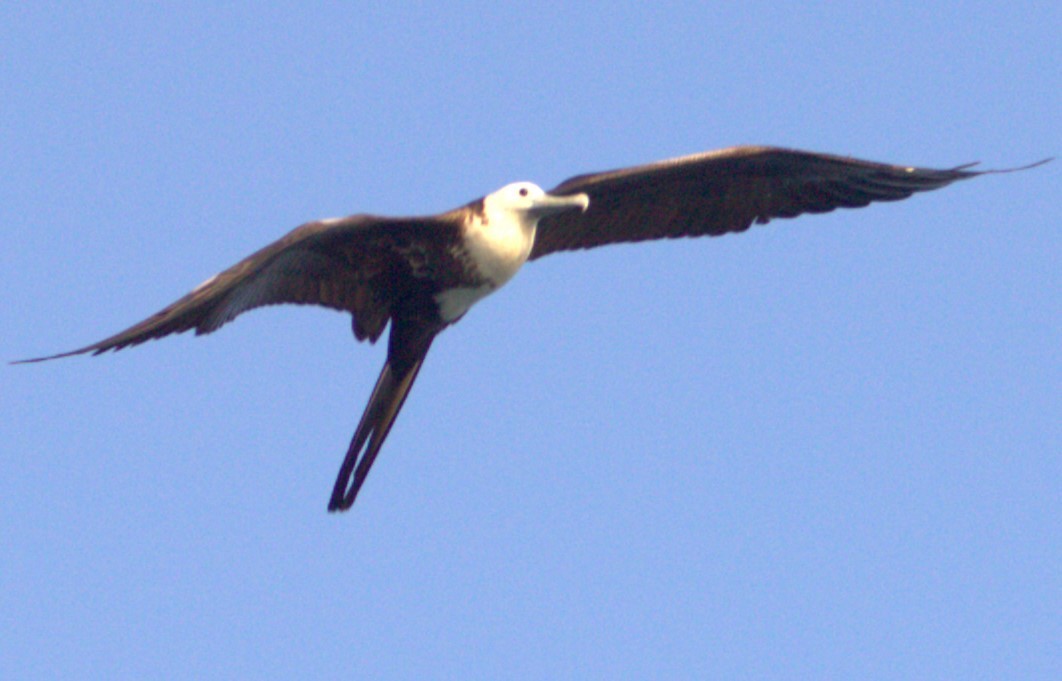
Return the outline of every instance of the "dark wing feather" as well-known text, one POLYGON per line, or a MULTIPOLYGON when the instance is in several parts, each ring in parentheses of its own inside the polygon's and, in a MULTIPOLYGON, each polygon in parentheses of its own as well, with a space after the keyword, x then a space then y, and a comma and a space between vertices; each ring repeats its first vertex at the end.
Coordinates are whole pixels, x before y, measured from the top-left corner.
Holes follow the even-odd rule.
POLYGON ((943 170, 895 166, 824 154, 768 147, 740 146, 630 168, 572 177, 549 192, 555 195, 587 194, 591 200, 585 213, 570 212, 544 218, 539 222, 531 260, 558 251, 584 249, 615 243, 705 235, 713 236, 747 230, 752 224, 809 213, 823 213, 842 207, 863 207, 874 201, 891 201, 906 198, 915 192, 936 189, 955 181, 994 171, 971 171, 971 164, 943 170))
POLYGON ((350 312, 354 317, 354 332, 359 340, 377 341, 391 315, 391 304, 405 292, 401 288, 413 279, 408 275, 416 265, 410 258, 430 261, 446 254, 436 253, 448 240, 438 238, 442 229, 456 239, 458 215, 449 213, 437 217, 404 219, 357 215, 339 219, 307 223, 204 282, 182 298, 125 331, 88 346, 72 351, 22 362, 34 362, 90 352, 96 354, 135 345, 154 339, 194 329, 197 335, 211 332, 244 312, 262 306, 285 303, 312 304, 350 312))

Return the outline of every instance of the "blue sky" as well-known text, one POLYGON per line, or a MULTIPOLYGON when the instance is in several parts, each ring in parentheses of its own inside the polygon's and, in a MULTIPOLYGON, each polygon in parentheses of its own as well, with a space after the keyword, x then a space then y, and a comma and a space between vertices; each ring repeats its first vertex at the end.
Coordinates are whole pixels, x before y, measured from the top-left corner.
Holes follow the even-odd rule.
MULTIPOLYGON (((1024 173, 981 178, 898 203, 779 222, 731 237, 608 248, 538 260, 440 337, 355 507, 343 516, 324 512, 334 475, 383 359, 383 348, 353 343, 347 316, 316 309, 273 308, 248 314, 210 337, 179 336, 107 356, 1 368, 0 675, 6 678, 1024 678, 1062 678, 1062 467, 1062 237, 1058 214, 1062 162, 1024 173)), ((6 246, 0 253, 0 345, 7 360, 56 352, 94 342, 154 312, 209 276, 308 219, 359 212, 434 214, 518 179, 551 186, 572 175, 742 143, 770 143, 913 165, 1019 165, 1062 153, 1062 11, 1057 2, 961 3, 735 3, 731 5, 459 3, 436 6, 200 4, 7 4, 0 8, 0 209, 6 246)))

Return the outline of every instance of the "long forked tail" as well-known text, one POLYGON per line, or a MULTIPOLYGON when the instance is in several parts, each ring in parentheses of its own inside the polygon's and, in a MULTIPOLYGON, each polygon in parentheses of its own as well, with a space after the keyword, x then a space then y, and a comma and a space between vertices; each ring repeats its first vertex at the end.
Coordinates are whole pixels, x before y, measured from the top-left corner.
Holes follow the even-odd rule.
POLYGON ((397 370, 391 357, 385 362, 368 404, 357 427, 337 477, 328 508, 329 512, 344 511, 351 507, 418 374, 431 342, 430 338, 420 355, 403 369, 397 370))

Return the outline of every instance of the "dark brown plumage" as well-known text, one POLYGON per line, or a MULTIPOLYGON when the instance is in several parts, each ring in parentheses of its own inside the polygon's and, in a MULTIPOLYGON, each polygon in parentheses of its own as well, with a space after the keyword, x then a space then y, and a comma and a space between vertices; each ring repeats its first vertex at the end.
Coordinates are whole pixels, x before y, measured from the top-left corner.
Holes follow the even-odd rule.
POLYGON ((383 332, 398 302, 415 297, 414 293, 434 294, 440 287, 457 284, 456 277, 419 278, 412 276, 415 269, 457 273, 449 247, 460 237, 461 210, 426 218, 391 218, 363 215, 307 223, 207 280, 185 296, 132 327, 96 343, 68 352, 18 362, 31 363, 86 353, 99 354, 194 329, 197 336, 212 332, 242 313, 258 307, 285 303, 317 305, 351 313, 355 338, 375 342, 383 332))
POLYGON ((971 171, 972 163, 944 170, 889 165, 832 155, 762 146, 739 146, 623 169, 580 175, 566 180, 548 192, 553 195, 588 194, 591 204, 585 214, 564 213, 540 221, 531 260, 559 251, 592 248, 609 244, 667 238, 711 236, 744 231, 754 223, 763 224, 774 218, 792 218, 804 213, 823 213, 839 208, 863 207, 875 201, 894 201, 978 175, 1021 170, 1045 163, 1048 159, 1019 169, 971 171))
POLYGON ((211 278, 174 303, 123 332, 77 350, 22 362, 34 362, 83 353, 99 354, 194 329, 197 335, 212 332, 241 313, 261 306, 284 303, 319 305, 351 313, 355 338, 375 342, 391 322, 387 359, 345 456, 328 507, 331 512, 351 507, 413 384, 436 335, 459 318, 479 299, 505 283, 525 261, 560 251, 584 249, 616 243, 739 232, 769 220, 894 200, 994 171, 973 171, 970 164, 942 170, 887 165, 842 157, 768 147, 735 147, 641 166, 573 177, 547 193, 531 183, 515 183, 462 207, 433 217, 393 218, 364 215, 308 223, 211 278))

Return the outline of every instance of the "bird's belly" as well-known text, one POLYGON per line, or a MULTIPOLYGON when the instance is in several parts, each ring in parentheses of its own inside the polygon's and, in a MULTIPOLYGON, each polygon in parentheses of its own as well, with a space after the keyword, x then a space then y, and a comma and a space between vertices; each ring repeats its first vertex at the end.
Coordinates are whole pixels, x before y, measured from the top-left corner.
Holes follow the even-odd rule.
POLYGON ((463 315, 477 302, 509 281, 526 261, 529 255, 533 241, 533 231, 529 232, 526 226, 514 220, 509 222, 499 218, 488 226, 478 219, 468 226, 464 236, 464 242, 455 256, 466 268, 462 284, 439 292, 434 296, 442 320, 448 323, 455 321, 463 315))
POLYGON ((439 309, 439 315, 444 322, 452 323, 462 316, 477 302, 492 292, 496 288, 488 282, 482 285, 471 287, 460 287, 448 289, 437 294, 434 297, 439 309))

